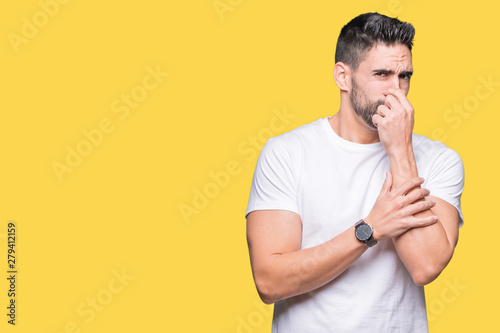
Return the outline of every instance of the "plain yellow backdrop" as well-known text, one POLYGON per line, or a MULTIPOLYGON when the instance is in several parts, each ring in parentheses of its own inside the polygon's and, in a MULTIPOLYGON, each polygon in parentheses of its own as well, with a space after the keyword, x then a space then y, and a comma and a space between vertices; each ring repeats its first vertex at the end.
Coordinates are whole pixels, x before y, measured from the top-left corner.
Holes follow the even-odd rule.
POLYGON ((498 6, 490 1, 480 0, 464 4, 423 0, 386 0, 349 2, 236 0, 170 1, 23 0, 0 5, 1 100, 0 140, 0 276, 1 332, 270 332, 272 307, 261 304, 253 284, 246 245, 244 215, 257 154, 267 138, 337 112, 340 96, 332 78, 335 43, 342 26, 361 12, 379 11, 413 23, 417 30, 413 55, 415 73, 409 97, 416 111, 415 132, 442 141, 461 154, 467 174, 462 202, 465 222, 453 260, 437 280, 425 287, 431 332, 493 332, 496 328, 499 292, 497 263, 499 226, 497 222, 498 152, 500 84, 498 6), (7 226, 13 220, 17 228, 16 326, 8 325, 7 226))

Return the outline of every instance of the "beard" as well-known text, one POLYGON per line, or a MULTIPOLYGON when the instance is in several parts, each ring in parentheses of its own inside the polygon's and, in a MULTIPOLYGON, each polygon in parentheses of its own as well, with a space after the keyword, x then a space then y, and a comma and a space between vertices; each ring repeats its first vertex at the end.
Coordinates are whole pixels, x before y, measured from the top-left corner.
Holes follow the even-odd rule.
POLYGON ((378 106, 385 104, 385 100, 381 99, 376 101, 368 101, 366 96, 363 92, 359 87, 354 79, 352 81, 352 91, 350 97, 350 101, 353 108, 356 114, 363 119, 363 121, 373 129, 377 129, 377 127, 373 124, 372 117, 377 112, 378 106))

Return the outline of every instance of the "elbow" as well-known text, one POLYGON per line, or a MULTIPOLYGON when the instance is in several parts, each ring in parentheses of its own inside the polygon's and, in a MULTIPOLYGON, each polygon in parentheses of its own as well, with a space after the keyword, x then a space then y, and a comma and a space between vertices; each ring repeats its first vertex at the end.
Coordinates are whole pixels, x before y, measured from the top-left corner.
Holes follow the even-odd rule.
POLYGON ((263 303, 268 304, 266 305, 271 305, 275 303, 275 301, 268 295, 262 294, 264 293, 259 292, 259 295, 263 303))
POLYGON ((422 270, 412 275, 412 278, 415 284, 419 286, 424 286, 430 283, 436 279, 439 276, 440 272, 432 271, 431 270, 427 271, 422 270))
POLYGON ((411 273, 412 278, 415 284, 419 286, 424 286, 430 283, 436 279, 441 273, 450 261, 453 254, 453 248, 449 254, 444 256, 441 258, 434 258, 434 260, 429 260, 422 262, 420 266, 411 273))
POLYGON ((276 289, 271 282, 267 279, 257 279, 256 277, 255 281, 256 287, 259 295, 261 299, 264 303, 269 305, 274 303, 280 300, 281 299, 276 291, 276 289))
POLYGON ((259 272, 262 274, 255 274, 254 279, 257 291, 262 301, 266 304, 272 304, 291 296, 289 283, 280 278, 276 278, 272 272, 267 272, 259 272))

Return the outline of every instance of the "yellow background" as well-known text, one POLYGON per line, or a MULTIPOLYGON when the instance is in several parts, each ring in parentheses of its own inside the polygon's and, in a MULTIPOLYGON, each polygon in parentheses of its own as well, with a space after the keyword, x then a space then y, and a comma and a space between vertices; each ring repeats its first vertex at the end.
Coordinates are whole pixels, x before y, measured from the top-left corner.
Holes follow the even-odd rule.
POLYGON ((462 202, 465 219, 455 257, 440 277, 426 288, 431 332, 493 332, 497 327, 498 282, 498 163, 500 83, 498 9, 491 1, 480 0, 461 5, 454 1, 408 0, 360 1, 353 3, 334 1, 302 1, 220 0, 218 13, 212 1, 69 1, 52 8, 52 16, 40 13, 50 0, 3 2, 0 11, 1 59, 0 180, 1 318, 1 332, 270 332, 270 307, 261 304, 253 284, 247 251, 244 216, 256 157, 248 146, 252 137, 263 138, 270 133, 272 120, 279 112, 292 114, 275 135, 337 112, 340 96, 332 78, 335 43, 342 25, 361 12, 380 11, 413 23, 417 30, 413 55, 415 72, 409 97, 416 111, 415 132, 440 139, 461 154, 467 175, 462 202), (6 233, 9 220, 17 223, 17 326, 7 325, 6 233), (79 144, 88 154, 60 180, 53 168, 54 163, 66 164, 67 146, 75 150, 79 144), (114 112, 113 103, 130 93, 148 93, 128 114, 114 112), (83 131, 98 129, 102 120, 114 128, 95 145, 86 146, 83 131), (195 192, 212 190, 210 199, 197 201, 198 209, 187 218, 182 216, 180 208, 194 205, 195 192), (229 168, 234 172, 217 189, 211 176, 229 168), (147 69, 170 73, 152 82, 147 69), (127 281, 120 284, 115 275, 126 271, 127 281), (31 31, 23 25, 35 20, 39 27, 31 31), (497 84, 487 88, 480 80, 489 78, 497 84), (90 309, 92 299, 96 299, 99 311, 90 309), (155 89, 145 91, 144 81, 155 89), (457 113, 454 104, 466 111, 457 113))

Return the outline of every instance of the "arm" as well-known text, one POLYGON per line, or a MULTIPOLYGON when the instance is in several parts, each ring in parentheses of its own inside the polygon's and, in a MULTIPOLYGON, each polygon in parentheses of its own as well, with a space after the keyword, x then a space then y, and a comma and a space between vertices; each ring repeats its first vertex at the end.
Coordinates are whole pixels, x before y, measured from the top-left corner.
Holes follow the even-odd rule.
MULTIPOLYGON (((312 248, 300 249, 302 234, 302 225, 299 215, 290 211, 276 210, 264 210, 250 212, 247 217, 247 236, 254 279, 261 299, 266 303, 270 304, 282 299, 305 293, 320 287, 331 281, 337 277, 368 249, 368 246, 357 240, 354 234, 354 226, 350 228, 328 241, 312 248)), ((374 238, 378 241, 398 236, 410 228, 436 223, 434 217, 416 218, 412 216, 433 206, 432 202, 428 201, 413 203, 429 194, 421 191, 406 195, 410 189, 421 184, 423 180, 419 178, 414 178, 395 188, 392 183, 392 175, 388 173, 380 194, 370 213, 373 218, 374 238)))
POLYGON ((332 280, 340 274, 369 247, 355 239, 354 226, 328 241, 315 247, 300 250, 302 234, 302 225, 299 215, 290 211, 274 210, 252 211, 247 218, 247 236, 251 262, 255 283, 260 296, 265 303, 270 304, 282 299, 305 293, 320 287, 332 280))
MULTIPOLYGON (((424 228, 414 228, 393 239, 395 247, 401 259, 412 276, 416 284, 423 285, 430 283, 442 272, 451 259, 458 240, 458 212, 452 205, 441 199, 430 196, 425 199, 437 202, 433 208, 415 215, 415 217, 422 217, 434 215, 438 216, 438 222, 432 225, 424 228)), ((404 154, 398 155, 391 157, 391 170, 395 176, 400 181, 417 176, 416 166, 412 150, 404 154)))
MULTIPOLYGON (((410 273, 415 283, 419 285, 428 284, 436 278, 446 266, 451 259, 458 239, 458 212, 453 206, 438 198, 429 196, 425 199, 436 203, 433 208, 416 214, 415 219, 434 215, 438 217, 437 223, 421 228, 414 228, 393 239, 396 250, 402 261, 410 273)), ((413 128, 413 109, 402 90, 394 89, 388 91, 386 99, 386 105, 380 106, 377 114, 373 116, 373 122, 377 124, 380 138, 390 159, 391 171, 393 173, 395 186, 411 178, 418 176, 412 145, 411 136, 413 128)), ((411 191, 423 191, 419 186, 411 191)))

